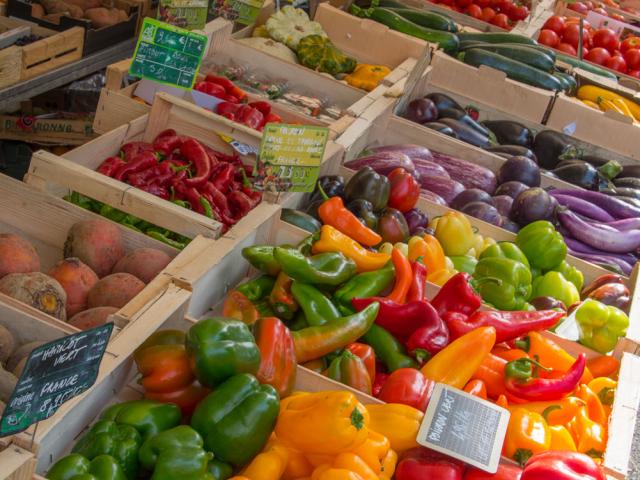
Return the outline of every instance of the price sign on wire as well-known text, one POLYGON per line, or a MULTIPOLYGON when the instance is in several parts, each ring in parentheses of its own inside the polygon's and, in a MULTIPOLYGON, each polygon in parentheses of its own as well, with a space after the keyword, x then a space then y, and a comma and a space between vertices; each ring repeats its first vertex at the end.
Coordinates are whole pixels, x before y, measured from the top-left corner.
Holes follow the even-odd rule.
POLYGON ((161 21, 173 25, 190 30, 199 29, 204 29, 207 21, 208 4, 208 0, 160 0, 157 14, 157 18, 161 21))
POLYGON ((129 72, 133 76, 144 78, 162 84, 174 86, 183 89, 192 89, 202 62, 208 40, 206 36, 193 32, 149 18, 145 18, 140 33, 129 72))
POLYGON ((62 404, 87 390, 95 383, 101 361, 113 328, 113 322, 99 327, 64 337, 36 348, 30 354, 14 390, 0 420, 0 437, 14 434, 24 430, 34 423, 52 416, 62 404))
POLYGON ((417 440, 419 444, 450 456, 490 473, 495 473, 498 468, 502 448, 510 415, 509 411, 492 403, 469 394, 461 390, 442 384, 436 384, 418 434, 417 440))
POLYGON ((260 147, 260 152, 256 168, 254 172, 254 183, 257 188, 273 191, 308 192, 314 191, 329 134, 328 128, 305 125, 295 125, 270 123, 265 126, 260 147))
POLYGON ((251 25, 255 22, 261 10, 265 0, 213 0, 210 5, 209 18, 211 19, 219 17, 245 25, 251 25))

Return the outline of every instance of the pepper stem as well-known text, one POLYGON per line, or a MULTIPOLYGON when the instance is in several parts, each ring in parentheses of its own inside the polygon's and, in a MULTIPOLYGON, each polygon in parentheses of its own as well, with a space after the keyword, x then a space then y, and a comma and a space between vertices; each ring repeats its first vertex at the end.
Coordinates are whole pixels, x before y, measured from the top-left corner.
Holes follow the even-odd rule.
POLYGON ((364 427, 364 418, 363 414, 359 411, 357 407, 355 407, 350 415, 351 423, 358 431, 364 427))
POLYGON ((317 186, 318 190, 320 193, 323 199, 324 200, 326 201, 330 199, 330 198, 326 193, 319 182, 318 181, 317 186))
POLYGON ((524 466, 529 459, 533 456, 533 452, 531 450, 525 449, 517 449, 513 457, 513 458, 521 467, 525 467, 524 466))
POLYGON ((513 378, 525 382, 529 380, 534 376, 534 372, 533 368, 534 366, 545 371, 550 371, 553 369, 545 367, 535 360, 525 357, 514 360, 507 363, 505 367, 505 376, 508 378, 513 378))
POLYGON ((548 422, 548 417, 550 413, 556 410, 560 410, 562 406, 558 405, 552 405, 543 410, 542 415, 544 419, 544 420, 548 422))

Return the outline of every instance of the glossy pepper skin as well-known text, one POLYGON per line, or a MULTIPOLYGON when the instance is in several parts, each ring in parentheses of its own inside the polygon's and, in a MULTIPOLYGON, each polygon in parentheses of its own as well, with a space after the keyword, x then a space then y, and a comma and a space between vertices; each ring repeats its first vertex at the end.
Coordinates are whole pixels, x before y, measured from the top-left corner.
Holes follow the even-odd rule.
MULTIPOLYGON (((330 198, 327 196, 324 202, 318 207, 318 214, 323 223, 332 226, 342 233, 350 237, 365 246, 374 246, 381 242, 382 237, 365 225, 361 223, 355 215, 345 207, 342 198, 338 197, 334 197, 330 198)), ((319 186, 320 193, 324 193, 319 186)))
POLYGON ((181 415, 180 409, 175 404, 165 403, 149 400, 135 400, 113 405, 104 410, 100 418, 104 420, 111 420, 120 425, 128 425, 134 427, 140 434, 143 441, 152 436, 160 432, 176 426, 180 423, 181 415))
POLYGON ((428 270, 428 275, 437 272, 446 268, 446 263, 444 251, 438 240, 432 235, 425 234, 424 236, 412 236, 408 242, 408 257, 410 261, 418 261, 424 264, 428 270))
POLYGON ((258 302, 264 299, 273 289, 275 282, 275 278, 268 275, 263 275, 238 285, 235 289, 243 294, 252 302, 258 302))
POLYGON ((592 458, 587 455, 573 452, 560 452, 550 451, 537 454, 530 458, 525 467, 520 480, 578 480, 582 479, 597 480, 606 480, 605 474, 592 458))
POLYGON ((365 366, 372 384, 375 380, 376 374, 376 362, 375 353, 372 347, 366 344, 355 342, 347 345, 346 349, 354 355, 361 359, 365 366))
POLYGON ((96 457, 91 461, 76 452, 59 459, 52 467, 47 474, 48 480, 127 480, 126 476, 114 458, 108 455, 100 455, 96 457))
POLYGON ((483 250, 478 259, 497 257, 498 258, 506 258, 520 262, 529 268, 530 266, 528 259, 525 255, 515 243, 506 241, 502 241, 490 246, 483 250))
POLYGON ((362 199, 370 201, 372 203, 374 211, 379 211, 386 207, 388 203, 390 194, 390 182, 386 177, 377 173, 371 167, 367 166, 357 171, 351 178, 345 186, 344 191, 344 195, 347 201, 362 199))
POLYGON ((575 314, 576 321, 578 326, 580 343, 601 353, 606 353, 614 349, 619 338, 625 336, 629 323, 629 318, 623 311, 616 307, 604 304, 593 299, 589 298, 581 304, 575 314))
POLYGON ((498 471, 494 474, 489 473, 473 468, 468 468, 463 480, 520 480, 523 469, 517 466, 505 463, 501 463, 498 467, 498 471))
POLYGON ((422 300, 426 299, 426 288, 427 274, 428 272, 426 266, 420 262, 412 262, 410 263, 412 271, 411 283, 407 294, 406 301, 422 300))
MULTIPOLYGON (((525 337, 527 346, 526 350, 531 358, 537 358, 539 362, 545 366, 560 372, 566 372, 575 364, 576 358, 571 355, 554 341, 542 335, 538 332, 532 331, 525 337)), ((581 379, 581 383, 587 383, 594 379, 586 367, 584 373, 581 379)))
POLYGON ((462 480, 465 468, 463 463, 439 453, 422 447, 407 451, 397 467, 395 476, 396 480, 420 480, 425 479, 454 480, 462 480))
POLYGON ((379 303, 375 302, 370 305, 362 311, 355 314, 337 319, 330 323, 322 326, 308 327, 293 333, 297 362, 302 363, 318 358, 355 341, 369 330, 374 322, 379 310, 379 303))
POLYGON ((296 377, 296 366, 295 347, 292 335, 288 328, 277 317, 268 317, 259 319, 254 328, 254 337, 260 353, 261 361, 256 377, 261 383, 270 385, 275 388, 280 397, 285 397, 293 391, 296 377))
POLYGON ((628 313, 630 305, 630 291, 622 277, 614 274, 606 274, 598 277, 582 289, 581 294, 581 299, 592 298, 601 302, 607 305, 615 306, 628 313))
POLYGON ((446 255, 464 255, 473 247, 474 237, 474 233, 470 223, 463 213, 453 211, 447 213, 439 218, 435 230, 435 236, 440 243, 446 255))
POLYGON ((254 267, 270 276, 276 276, 281 270, 280 265, 274 255, 275 246, 257 245, 243 248, 242 253, 243 257, 254 267))
POLYGON ((584 281, 584 277, 581 271, 576 268, 565 261, 560 262, 553 270, 558 272, 562 274, 564 278, 573 284, 576 288, 579 293, 583 287, 584 281))
POLYGON ((238 466, 245 464, 263 448, 270 436, 278 416, 279 400, 277 392, 269 385, 261 385, 254 376, 247 374, 239 374, 230 378, 220 385, 197 406, 191 420, 191 426, 203 437, 205 449, 213 453, 216 459, 238 466))
POLYGON ((567 308, 580 301, 580 295, 574 284, 568 280, 560 273, 556 271, 550 271, 540 276, 533 281, 532 288, 532 297, 549 296, 561 301, 567 308))
POLYGON ((526 256, 530 263, 531 267, 545 271, 553 269, 566 259, 567 251, 567 247, 562 236, 549 221, 540 220, 523 227, 518 233, 516 239, 516 243, 526 256))
POLYGON ((576 445, 578 452, 585 453, 599 457, 603 456, 607 446, 608 435, 606 426, 596 422, 589 418, 586 406, 580 408, 576 417, 573 421, 571 427, 577 440, 576 445))
POLYGON ((330 253, 334 255, 342 254, 340 255, 349 259, 349 275, 340 281, 331 285, 337 285, 343 283, 356 272, 351 270, 351 265, 356 266, 358 273, 371 271, 381 269, 390 259, 390 255, 384 253, 372 252, 364 248, 357 242, 329 225, 323 225, 320 231, 320 239, 313 244, 312 251, 315 254, 327 255, 330 253))
POLYGON ((304 313, 307 323, 311 326, 320 326, 331 322, 341 317, 341 313, 329 298, 312 285, 294 281, 291 287, 291 291, 294 298, 304 313))
POLYGON ((413 368, 400 368, 391 373, 384 384, 378 396, 379 399, 390 404, 393 403, 408 405, 422 412, 426 410, 432 393, 435 386, 435 382, 426 378, 420 371, 413 368))
POLYGON ((390 189, 389 206, 398 210, 404 213, 415 207, 420 195, 420 185, 416 179, 408 172, 403 168, 396 168, 387 175, 390 183, 390 189))
POLYGON ((393 243, 404 242, 409 238, 410 232, 408 224, 402 212, 394 208, 388 207, 379 216, 377 229, 381 236, 383 241, 393 243))
POLYGON ((431 302, 432 306, 436 309, 437 313, 441 316, 448 312, 452 312, 461 313, 468 316, 478 310, 482 304, 482 299, 474 289, 471 284, 471 275, 463 272, 456 274, 445 283, 431 302))
POLYGON ((478 290, 484 300, 501 310, 521 310, 530 296, 532 287, 531 285, 532 279, 530 270, 520 262, 505 258, 492 257, 479 260, 474 273, 474 279, 478 285, 478 290))
POLYGON ((379 294, 392 284, 395 276, 395 271, 392 262, 388 262, 385 266, 378 270, 371 271, 358 274, 352 278, 338 289, 333 295, 333 299, 342 313, 345 314, 356 312, 351 303, 354 298, 367 298, 375 296, 379 294))
POLYGON ((418 432, 424 416, 423 412, 410 406, 397 403, 388 403, 384 404, 371 404, 366 406, 370 416, 370 430, 383 435, 390 440, 391 449, 400 454, 412 448, 419 447, 416 440, 418 432))
POLYGON ((368 344, 374 349, 376 356, 384 365, 388 371, 392 372, 401 368, 418 368, 418 364, 414 359, 407 355, 404 346, 390 333, 382 327, 374 324, 370 328, 362 337, 362 341, 368 344))
POLYGON ((299 306, 294 297, 291 290, 293 279, 284 272, 282 270, 277 276, 272 290, 269 296, 269 303, 277 316, 285 320, 292 320, 299 306))
POLYGON ((141 437, 137 430, 131 426, 127 425, 119 425, 110 420, 98 420, 90 429, 76 444, 72 450, 72 453, 77 453, 83 456, 89 460, 92 460, 100 455, 109 455, 115 459, 128 479, 135 479, 138 469, 138 450, 142 443, 141 437))
POLYGON ((528 411, 538 413, 542 415, 550 426, 561 425, 566 425, 577 415, 579 408, 585 405, 584 401, 574 396, 571 396, 556 400, 532 402, 510 405, 507 409, 512 410, 516 408, 523 408, 528 411))
POLYGON ((192 326, 189 330, 186 337, 186 347, 194 373, 200 382, 206 386, 214 386, 237 374, 244 373, 256 374, 260 365, 260 352, 250 331, 244 323, 223 317, 215 317, 201 320, 192 326))
POLYGON ((508 457, 523 465, 527 462, 531 456, 537 453, 548 451, 551 440, 551 434, 548 426, 543 417, 539 414, 527 411, 523 408, 517 408, 512 410, 507 429, 504 446, 504 453, 508 457))
POLYGON ((152 480, 169 480, 177 478, 199 480, 211 480, 211 476, 207 470, 208 462, 214 455, 204 450, 202 437, 192 428, 186 425, 181 425, 160 433, 146 440, 140 449, 139 456, 141 466, 148 471, 153 471, 152 480))
POLYGON ((330 362, 327 372, 327 376, 332 379, 370 395, 372 391, 372 382, 364 362, 358 357, 349 351, 344 350, 330 362))
POLYGON ((356 273, 356 264, 340 252, 325 252, 311 257, 307 257, 297 250, 276 247, 274 251, 274 256, 281 266, 282 270, 293 279, 302 282, 317 285, 323 285, 336 286, 345 282, 356 273))
POLYGON ((370 229, 375 230, 378 224, 378 217, 373 210, 373 205, 367 200, 361 199, 357 199, 348 203, 346 207, 355 217, 370 229))

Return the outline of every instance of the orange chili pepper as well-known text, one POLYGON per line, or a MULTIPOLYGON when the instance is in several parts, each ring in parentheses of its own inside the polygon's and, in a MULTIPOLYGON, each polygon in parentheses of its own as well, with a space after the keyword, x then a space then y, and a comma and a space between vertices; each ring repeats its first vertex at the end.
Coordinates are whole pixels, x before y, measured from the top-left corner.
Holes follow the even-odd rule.
POLYGON ((412 269, 409 261, 398 248, 394 248, 391 254, 392 261, 395 271, 395 282, 394 287, 390 294, 385 297, 386 299, 391 300, 397 303, 404 303, 412 281, 412 269))
POLYGON ((517 349, 510 349, 501 351, 499 350, 494 352, 494 354, 506 360, 506 361, 510 361, 517 360, 521 358, 529 358, 529 355, 525 351, 515 348, 517 349))
MULTIPOLYGON (((577 359, 571 355, 557 344, 551 340, 545 337, 538 332, 533 331, 528 334, 529 344, 528 354, 532 358, 538 361, 547 368, 551 368, 557 372, 564 372, 568 371, 577 359)), ((586 367, 579 383, 587 383, 593 379, 592 373, 586 367)))
POLYGON ((409 261, 417 261, 420 257, 420 261, 427 266, 429 272, 434 272, 446 269, 446 262, 444 252, 438 240, 434 236, 426 234, 421 238, 416 236, 411 238, 408 243, 409 251, 409 261))
POLYGON ((497 399, 495 403, 499 406, 503 408, 507 408, 509 406, 508 401, 505 395, 500 395, 497 399))
POLYGON ((320 186, 317 186, 326 199, 318 208, 318 215, 324 224, 330 225, 363 245, 372 246, 379 244, 382 240, 381 236, 358 220, 356 216, 344 206, 343 199, 337 196, 329 198, 325 195, 320 186))
POLYGON ((491 353, 486 355, 479 367, 473 375, 471 379, 477 379, 482 381, 485 385, 488 397, 495 399, 504 394, 506 390, 505 387, 505 375, 504 373, 507 361, 491 353))
POLYGON ((587 361, 587 367, 594 377, 611 377, 619 372, 620 365, 620 361, 617 359, 609 355, 602 355, 587 361))
POLYGON ((577 396, 586 403, 587 413, 590 419, 598 423, 603 424, 607 423, 608 416, 598 395, 594 392, 586 385, 583 384, 578 387, 577 396))
POLYGON ((464 391, 470 394, 486 400, 487 398, 487 390, 485 385, 483 381, 479 379, 472 379, 464 386, 464 391))

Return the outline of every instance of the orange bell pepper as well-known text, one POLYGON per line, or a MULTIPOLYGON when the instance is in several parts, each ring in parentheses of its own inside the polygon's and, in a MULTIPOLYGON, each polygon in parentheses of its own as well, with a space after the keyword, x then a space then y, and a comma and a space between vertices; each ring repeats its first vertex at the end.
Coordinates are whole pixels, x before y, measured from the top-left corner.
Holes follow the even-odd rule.
POLYGON ((391 253, 391 257, 395 272, 395 281, 393 289, 385 298, 394 302, 402 304, 405 303, 406 297, 412 282, 412 268, 408 259, 401 252, 398 248, 394 248, 391 253))
POLYGON ((615 391, 617 387, 617 382, 611 378, 605 377, 596 377, 588 385, 589 389, 595 393, 600 400, 605 412, 606 418, 609 418, 611 411, 615 395, 615 391))
POLYGON ((464 391, 478 397, 487 400, 487 390, 485 385, 483 381, 479 379, 472 379, 464 386, 464 391))
POLYGON ((561 451, 577 451, 574 439, 569 431, 565 426, 559 425, 553 425, 548 427, 551 435, 550 450, 561 451))
POLYGON ((492 327, 480 327, 456 339, 439 352, 424 365, 421 370, 425 377, 434 381, 447 384, 456 388, 462 389, 471 378, 494 345, 496 338, 496 330, 492 327))
POLYGON ((597 394, 594 393, 588 386, 583 384, 578 387, 577 396, 585 402, 588 416, 592 420, 597 423, 603 424, 603 425, 607 423, 608 417, 601 401, 597 394))
POLYGON ((522 408, 516 408, 511 413, 504 443, 504 453, 508 457, 523 465, 532 455, 549 450, 551 439, 551 433, 547 424, 542 415, 534 412, 530 412, 522 408))
POLYGON ((549 425, 564 425, 571 421, 577 414, 579 409, 587 404, 581 399, 574 396, 570 396, 554 401, 531 402, 509 406, 510 411, 519 408, 524 408, 529 411, 541 414, 545 419, 549 425))
POLYGON ((587 367, 594 377, 612 377, 617 374, 620 368, 620 361, 612 356, 608 355, 601 355, 587 361, 587 367))
POLYGON ((282 480, 296 480, 305 477, 310 477, 313 472, 314 468, 313 466, 302 452, 292 449, 288 449, 288 461, 282 476, 282 480))
MULTIPOLYGON (((529 344, 528 354, 532 358, 536 358, 543 365, 548 368, 552 368, 554 371, 563 373, 569 370, 577 359, 571 355, 565 350, 553 341, 545 337, 538 332, 533 331, 528 334, 529 344)), ((593 379, 591 372, 586 367, 580 383, 587 383, 593 379)))
POLYGON ((420 260, 423 264, 427 266, 429 272, 435 272, 446 268, 446 264, 444 252, 439 242, 434 236, 426 234, 421 238, 417 236, 411 237, 408 243, 409 255, 409 261, 416 261, 420 260))
POLYGON ((577 440, 577 450, 582 453, 587 453, 592 456, 596 457, 600 457, 605 453, 607 442, 607 430, 605 426, 591 420, 588 415, 586 407, 581 407, 573 422, 573 432, 577 440))
POLYGON ((282 476, 288 463, 289 457, 288 449, 280 445, 275 441, 255 457, 243 471, 243 475, 253 480, 279 480, 282 476))

